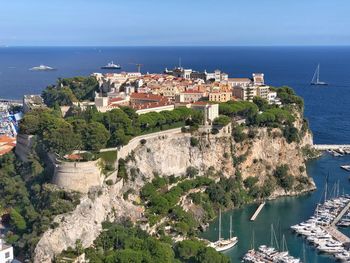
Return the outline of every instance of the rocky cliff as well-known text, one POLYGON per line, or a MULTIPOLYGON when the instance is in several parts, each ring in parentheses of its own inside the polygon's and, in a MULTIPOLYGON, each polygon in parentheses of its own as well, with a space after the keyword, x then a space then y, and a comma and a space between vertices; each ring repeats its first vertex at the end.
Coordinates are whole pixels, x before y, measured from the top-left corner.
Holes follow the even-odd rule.
POLYGON ((127 218, 134 221, 140 218, 142 213, 142 208, 135 206, 129 202, 125 201, 122 196, 123 181, 118 181, 115 185, 108 187, 106 186, 82 198, 81 202, 74 211, 68 214, 61 215, 56 217, 55 220, 59 227, 46 231, 38 243, 35 250, 34 262, 47 263, 52 262, 54 257, 69 247, 75 247, 77 240, 81 240, 83 247, 89 247, 98 236, 102 229, 102 221, 111 220, 120 221, 127 218))
MULTIPOLYGON (((254 136, 250 136, 242 142, 236 143, 231 133, 220 133, 216 135, 200 132, 193 134, 174 132, 167 134, 163 132, 158 136, 147 137, 147 140, 141 141, 135 145, 126 160, 127 181, 120 181, 112 186, 104 185, 94 198, 85 197, 75 211, 67 215, 63 215, 56 218, 56 222, 59 224, 57 228, 47 231, 38 243, 35 252, 35 262, 50 262, 54 256, 70 246, 74 247, 78 239, 82 240, 84 247, 90 246, 101 231, 101 223, 106 220, 119 220, 123 218, 129 218, 133 221, 141 218, 143 210, 140 206, 135 206, 129 201, 123 200, 123 193, 131 189, 137 194, 143 185, 151 180, 157 174, 161 176, 178 176, 186 174, 187 167, 195 167, 201 175, 218 172, 227 177, 234 176, 237 170, 241 172, 243 180, 249 176, 259 177, 259 183, 263 183, 273 172, 276 167, 282 164, 289 164, 289 174, 294 177, 304 177, 311 183, 308 190, 313 189, 314 185, 311 178, 307 177, 304 158, 302 148, 308 145, 312 145, 312 135, 307 131, 303 132, 299 142, 288 143, 279 129, 259 128, 254 131, 254 136)), ((287 192, 277 188, 272 197, 289 194, 296 194, 300 192, 294 191, 287 192)), ((297 121, 296 126, 300 131, 302 122, 297 121)), ((245 128, 244 132, 248 134, 249 130, 245 128)))

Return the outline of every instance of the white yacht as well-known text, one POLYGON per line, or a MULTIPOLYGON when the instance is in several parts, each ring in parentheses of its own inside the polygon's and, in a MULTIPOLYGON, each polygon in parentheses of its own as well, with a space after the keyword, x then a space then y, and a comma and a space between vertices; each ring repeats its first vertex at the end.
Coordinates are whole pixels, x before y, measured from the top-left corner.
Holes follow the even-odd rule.
POLYGON ((52 71, 56 69, 42 64, 41 65, 30 68, 29 70, 34 71, 52 71))
POLYGON ((329 85, 326 82, 320 81, 320 65, 319 63, 316 69, 310 84, 313 85, 329 85))
POLYGON ((238 240, 238 238, 236 237, 232 237, 232 215, 230 218, 230 238, 228 239, 222 239, 221 234, 221 210, 220 208, 219 217, 219 238, 217 241, 213 242, 211 242, 209 246, 214 248, 215 250, 219 252, 227 250, 233 247, 237 244, 238 240))

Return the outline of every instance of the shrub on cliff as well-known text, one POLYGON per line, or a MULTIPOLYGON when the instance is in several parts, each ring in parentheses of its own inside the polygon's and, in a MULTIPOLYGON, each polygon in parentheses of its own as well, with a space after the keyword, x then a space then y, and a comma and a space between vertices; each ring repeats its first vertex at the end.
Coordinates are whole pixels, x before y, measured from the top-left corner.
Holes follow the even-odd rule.
POLYGON ((99 85, 97 81, 94 77, 76 77, 72 78, 57 79, 57 85, 53 86, 49 86, 41 93, 45 103, 50 107, 53 107, 57 102, 59 106, 67 105, 72 105, 73 102, 84 100, 93 100, 95 91, 98 91, 99 85))
POLYGON ((220 115, 220 116, 214 119, 213 124, 213 125, 224 126, 228 125, 231 121, 231 118, 227 116, 223 115, 220 115))
POLYGON ((291 104, 295 104, 300 108, 298 109, 303 110, 304 104, 304 102, 302 98, 296 95, 293 89, 289 87, 285 86, 279 88, 276 88, 278 97, 281 99, 282 104, 287 105, 291 104))
POLYGON ((219 114, 225 115, 231 117, 235 116, 239 116, 245 118, 249 117, 250 116, 256 115, 258 111, 258 107, 253 103, 248 101, 237 101, 239 102, 227 101, 229 102, 221 103, 219 105, 219 114))
POLYGON ((285 164, 277 167, 274 173, 274 176, 277 180, 278 185, 282 187, 283 189, 288 190, 292 190, 294 183, 294 178, 293 176, 288 174, 289 168, 289 166, 285 164))
POLYGON ((193 147, 195 147, 199 145, 199 140, 197 138, 193 137, 191 137, 190 140, 190 145, 193 147))
POLYGON ((247 135, 244 131, 244 127, 240 126, 235 126, 233 130, 233 136, 235 141, 238 142, 242 142, 247 139, 247 135))
POLYGON ((207 247, 203 242, 195 239, 191 240, 185 240, 180 242, 176 244, 175 249, 175 253, 178 258, 183 262, 188 262, 197 263, 201 262, 220 263, 226 263, 230 262, 228 257, 220 253, 215 251, 215 249, 207 247))
POLYGON ((47 169, 33 151, 32 156, 32 161, 27 163, 23 163, 16 161, 13 152, 0 157, 0 196, 4 211, 9 211, 9 221, 11 225, 11 231, 7 232, 6 240, 15 246, 16 251, 20 248, 22 254, 18 256, 30 257, 42 233, 48 229, 52 223, 55 216, 61 214, 71 211, 79 204, 79 195, 76 193, 68 193, 61 190, 57 190, 48 183, 51 179, 47 169))

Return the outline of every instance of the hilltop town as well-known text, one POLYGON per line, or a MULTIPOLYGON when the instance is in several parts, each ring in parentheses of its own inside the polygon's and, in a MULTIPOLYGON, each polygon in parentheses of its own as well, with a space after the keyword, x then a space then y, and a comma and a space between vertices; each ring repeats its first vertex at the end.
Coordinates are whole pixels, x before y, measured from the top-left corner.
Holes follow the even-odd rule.
MULTIPOLYGON (((175 250, 192 238, 214 218, 219 208, 228 209, 256 201, 287 195, 295 195, 314 189, 314 182, 306 175, 305 164, 312 140, 307 123, 303 118, 303 101, 288 87, 275 88, 265 84, 263 73, 253 73, 251 78, 232 78, 218 70, 212 73, 195 71, 179 67, 170 71, 166 69, 163 74, 119 73, 95 73, 89 76, 59 79, 55 85, 48 86, 40 95, 24 95, 23 100, 24 117, 20 119, 15 151, 4 155, 1 164, 7 172, 3 183, 10 188, 16 187, 20 189, 17 206, 5 207, 4 213, 10 215, 8 238, 22 257, 33 258, 35 262, 51 262, 55 258, 86 258, 81 249, 88 249, 88 260, 97 252, 90 246, 102 238, 101 231, 113 231, 114 225, 105 227, 106 222, 130 222, 155 238, 154 242, 159 242, 158 237, 169 238, 177 245, 170 248, 175 250), (15 182, 11 174, 22 174, 15 182), (30 191, 29 210, 26 204, 30 191), (18 161, 15 166, 10 165, 14 159, 18 161), (24 253, 22 247, 28 248, 24 253)), ((197 256, 205 257, 206 253, 213 253, 205 243, 196 239, 192 245, 203 247, 197 256)), ((135 231, 130 226, 117 231, 135 231)), ((11 191, 5 196, 13 200, 11 191)), ((223 255, 215 254, 218 259, 223 255)))
MULTIPOLYGON (((138 114, 142 114, 150 112, 157 112, 173 110, 177 107, 185 106, 189 108, 200 108, 217 103, 232 101, 253 101, 253 97, 259 97, 268 101, 269 104, 282 105, 277 96, 277 92, 264 83, 264 73, 256 73, 252 74, 252 78, 229 78, 227 74, 217 70, 213 73, 203 72, 198 72, 191 69, 185 69, 181 67, 177 67, 170 71, 166 69, 163 74, 142 74, 138 72, 106 73, 93 73, 91 76, 97 80, 99 88, 95 92, 92 101, 72 101, 70 105, 63 105, 67 107, 61 107, 63 114, 67 113, 71 106, 78 106, 84 108, 91 106, 96 106, 97 110, 101 112, 105 112, 123 106, 128 106, 134 109, 138 114)), ((40 98, 37 96, 25 96, 24 101, 25 110, 41 107, 40 98)), ((218 116, 218 110, 210 119, 211 121, 218 116)))

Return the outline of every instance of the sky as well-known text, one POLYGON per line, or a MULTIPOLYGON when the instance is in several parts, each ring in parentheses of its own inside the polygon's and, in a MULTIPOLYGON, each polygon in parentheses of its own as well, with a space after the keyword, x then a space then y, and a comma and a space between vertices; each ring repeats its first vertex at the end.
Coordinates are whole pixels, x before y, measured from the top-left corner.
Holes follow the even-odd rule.
POLYGON ((295 45, 350 45, 350 0, 178 0, 174 1, 160 0, 0 0, 0 46, 180 46, 224 46, 295 45))

